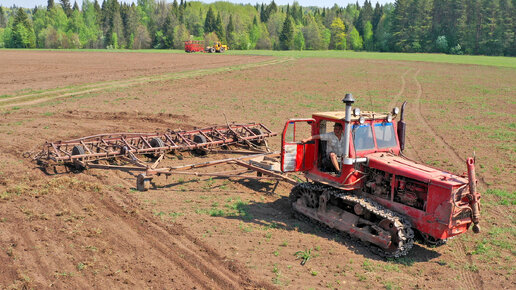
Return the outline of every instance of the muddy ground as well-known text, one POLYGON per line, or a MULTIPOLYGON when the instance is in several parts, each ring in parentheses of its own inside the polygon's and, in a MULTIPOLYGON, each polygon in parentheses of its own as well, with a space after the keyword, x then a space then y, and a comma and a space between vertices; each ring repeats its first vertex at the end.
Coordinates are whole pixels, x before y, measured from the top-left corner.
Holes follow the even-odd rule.
MULTIPOLYGON (((0 284, 2 288, 83 288, 285 288, 298 289, 321 288, 441 288, 484 289, 515 288, 515 170, 516 70, 495 67, 367 60, 274 58, 268 57, 192 54, 157 54, 90 52, 5 51, 0 54, 0 107, 0 284), (118 171, 94 170, 47 175, 23 155, 40 149, 45 141, 64 140, 107 132, 153 132, 179 128, 188 129, 233 121, 240 122, 262 122, 279 133, 288 118, 309 117, 312 112, 344 109, 340 101, 346 92, 352 92, 362 110, 387 111, 407 100, 408 141, 406 154, 414 160, 457 173, 466 171, 463 160, 475 152, 480 189, 483 194, 481 234, 466 233, 437 248, 416 244, 408 256, 395 260, 386 260, 374 255, 364 245, 292 218, 287 199, 291 186, 282 183, 274 190, 274 183, 238 179, 173 177, 157 177, 151 190, 139 193, 135 188, 135 175, 118 171), (310 252, 311 259, 303 266, 295 254, 299 251, 310 252)), ((197 157, 186 155, 167 157, 166 164, 203 161, 228 157, 224 155, 197 157)), ((279 136, 269 142, 274 149, 279 149, 279 136)))

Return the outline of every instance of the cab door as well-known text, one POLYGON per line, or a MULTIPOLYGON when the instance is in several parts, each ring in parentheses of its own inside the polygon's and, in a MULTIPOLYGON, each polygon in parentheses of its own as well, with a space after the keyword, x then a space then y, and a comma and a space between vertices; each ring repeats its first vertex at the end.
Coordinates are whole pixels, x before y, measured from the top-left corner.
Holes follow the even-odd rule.
POLYGON ((311 141, 305 144, 300 143, 302 140, 311 136, 315 122, 311 117, 307 119, 291 119, 286 122, 282 135, 281 166, 282 173, 283 172, 307 171, 313 168, 315 159, 315 141, 311 141))

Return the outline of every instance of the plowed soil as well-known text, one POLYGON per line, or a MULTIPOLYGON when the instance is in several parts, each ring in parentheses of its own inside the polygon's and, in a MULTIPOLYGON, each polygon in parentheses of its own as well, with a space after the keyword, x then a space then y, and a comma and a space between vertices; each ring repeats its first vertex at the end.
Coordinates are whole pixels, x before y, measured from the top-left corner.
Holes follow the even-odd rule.
MULTIPOLYGON (((153 288, 180 289, 193 288, 224 289, 286 288, 295 289, 322 288, 425 288, 508 289, 516 287, 515 270, 515 154, 516 70, 491 67, 368 60, 328 59, 277 59, 269 57, 193 54, 21 51, 1 51, 0 60, 0 137, 0 288, 153 288), (23 155, 40 150, 45 141, 65 140, 107 132, 152 132, 238 122, 262 122, 278 133, 288 118, 311 116, 312 112, 344 109, 340 101, 347 92, 352 92, 362 110, 387 111, 407 99, 408 142, 406 154, 414 160, 457 173, 466 171, 464 159, 475 151, 480 190, 483 194, 481 234, 466 233, 437 248, 416 244, 408 256, 397 260, 384 260, 375 255, 363 244, 292 217, 287 199, 291 186, 264 181, 220 178, 157 177, 150 191, 140 192, 135 189, 136 176, 124 172, 92 169, 78 172, 70 170, 48 175, 23 155), (296 256, 299 251, 311 254, 305 266, 296 256)), ((166 164, 191 163, 229 157, 221 154, 198 157, 184 155, 167 157, 166 164)), ((280 139, 271 139, 270 146, 278 151, 280 139)))

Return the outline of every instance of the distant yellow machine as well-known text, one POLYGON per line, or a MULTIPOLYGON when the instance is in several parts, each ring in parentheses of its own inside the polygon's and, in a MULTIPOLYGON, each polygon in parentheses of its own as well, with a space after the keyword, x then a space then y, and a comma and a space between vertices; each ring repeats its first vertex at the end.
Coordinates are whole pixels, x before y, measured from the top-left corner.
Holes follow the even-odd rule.
POLYGON ((205 49, 206 52, 213 53, 218 52, 216 53, 221 53, 229 49, 230 48, 226 45, 221 44, 221 42, 215 42, 213 46, 207 46, 205 49))

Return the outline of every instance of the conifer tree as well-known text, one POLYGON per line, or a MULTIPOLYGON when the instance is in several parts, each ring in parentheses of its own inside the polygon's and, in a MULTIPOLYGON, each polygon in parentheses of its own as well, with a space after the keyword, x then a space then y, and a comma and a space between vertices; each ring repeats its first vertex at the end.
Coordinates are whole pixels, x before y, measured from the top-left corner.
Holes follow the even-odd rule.
POLYGON ((287 15, 283 24, 282 32, 281 33, 279 37, 280 43, 280 48, 283 50, 289 50, 293 48, 294 32, 294 26, 293 21, 290 15, 287 15))
POLYGON ((2 6, 0 6, 0 28, 5 28, 7 24, 7 17, 5 12, 2 6))
POLYGON ((34 30, 31 21, 22 7, 17 9, 12 26, 12 38, 9 46, 13 48, 36 48, 36 39, 34 30))
POLYGON ((217 16, 215 27, 215 32, 220 41, 225 41, 225 33, 221 18, 220 11, 217 16))
POLYGON ((216 27, 216 23, 217 21, 214 14, 211 5, 207 12, 205 20, 204 28, 204 32, 207 33, 209 33, 215 31, 216 27))
POLYGON ((47 10, 49 11, 53 8, 54 8, 55 5, 54 0, 48 0, 47 5, 47 10))
POLYGON ((71 17, 71 15, 73 11, 70 4, 69 0, 60 0, 61 4, 62 7, 64 11, 67 16, 67 17, 71 17))

